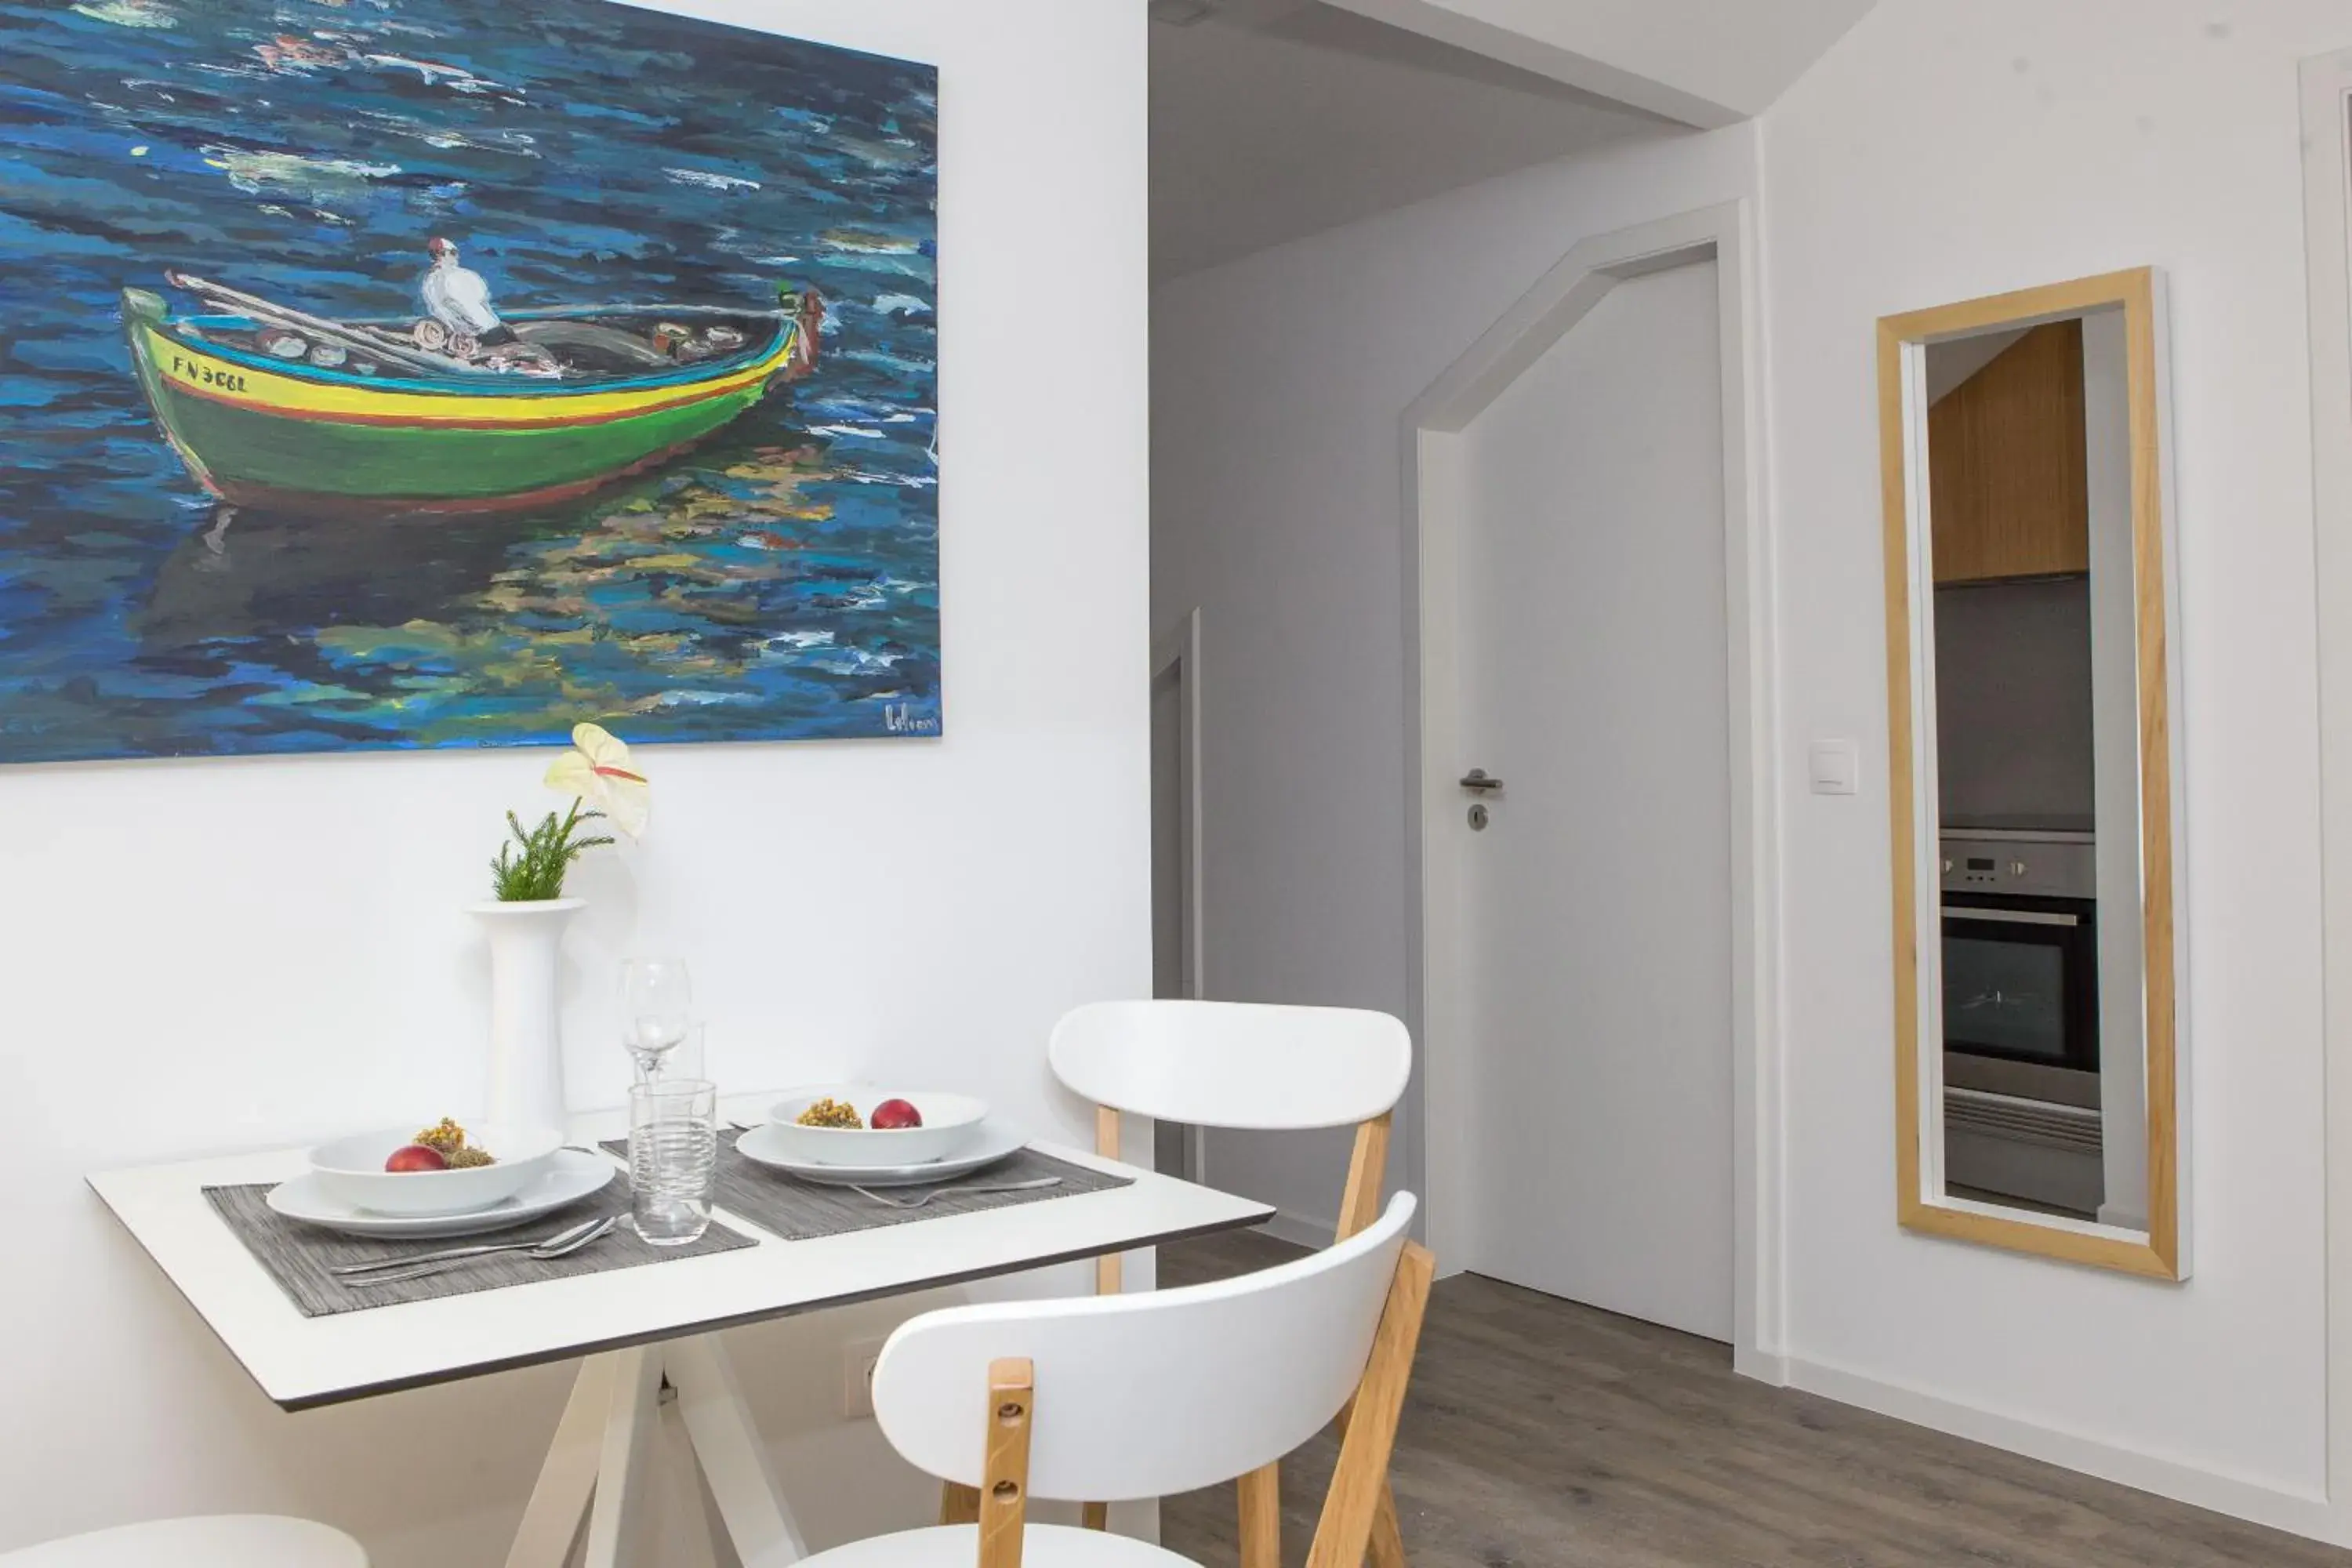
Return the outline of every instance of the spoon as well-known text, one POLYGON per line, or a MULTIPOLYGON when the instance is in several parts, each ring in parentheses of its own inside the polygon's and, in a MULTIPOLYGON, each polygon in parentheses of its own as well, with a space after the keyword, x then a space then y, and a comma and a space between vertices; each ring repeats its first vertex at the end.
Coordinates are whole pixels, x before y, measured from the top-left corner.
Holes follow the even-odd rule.
POLYGON ((531 1244, 511 1244, 467 1249, 459 1256, 445 1257, 395 1272, 383 1272, 341 1278, 339 1282, 349 1288, 416 1279, 460 1267, 478 1257, 499 1252, 518 1252, 530 1259, 541 1261, 556 1259, 579 1251, 607 1236, 620 1225, 623 1215, 614 1215, 531 1244))
POLYGON ((329 1271, 341 1277, 511 1251, 526 1251, 560 1245, 594 1228, 602 1221, 593 1217, 566 1226, 556 1232, 536 1239, 494 1243, 474 1244, 395 1258, 335 1267, 329 1271))

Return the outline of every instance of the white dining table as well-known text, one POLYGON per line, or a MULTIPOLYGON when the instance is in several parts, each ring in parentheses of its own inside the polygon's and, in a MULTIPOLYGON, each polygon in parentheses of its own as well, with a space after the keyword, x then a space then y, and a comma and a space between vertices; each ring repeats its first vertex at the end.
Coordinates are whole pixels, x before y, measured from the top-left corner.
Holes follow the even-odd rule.
MULTIPOLYGON (((1032 1146, 1054 1157, 1130 1179, 1123 1187, 980 1212, 909 1221, 817 1239, 786 1240, 721 1207, 715 1218, 757 1244, 735 1250, 331 1316, 305 1318, 205 1198, 205 1187, 284 1181, 307 1169, 304 1151, 281 1150, 92 1173, 89 1184, 271 1400, 294 1412, 543 1363, 583 1361, 508 1560, 509 1568, 562 1568, 586 1523, 586 1564, 609 1568, 630 1563, 646 1507, 664 1384, 673 1391, 681 1430, 744 1568, 780 1568, 808 1554, 784 1486, 775 1475, 719 1334, 730 1327, 968 1282, 1262 1224, 1275 1213, 1268 1205, 1044 1142, 1032 1146)), ((567 1135, 584 1146, 625 1133, 625 1113, 614 1110, 575 1116, 567 1135)), ((723 1119, 758 1121, 773 1094, 724 1099, 723 1119)))

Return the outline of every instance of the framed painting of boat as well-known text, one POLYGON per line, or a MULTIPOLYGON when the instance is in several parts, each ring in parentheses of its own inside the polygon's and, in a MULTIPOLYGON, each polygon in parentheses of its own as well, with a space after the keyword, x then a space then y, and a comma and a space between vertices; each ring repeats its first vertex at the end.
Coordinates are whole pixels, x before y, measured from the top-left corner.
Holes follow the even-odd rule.
POLYGON ((588 719, 646 742, 931 737, 942 732, 938 570, 936 73, 930 67, 592 0, 0 0, 0 763, 554 742, 588 719))

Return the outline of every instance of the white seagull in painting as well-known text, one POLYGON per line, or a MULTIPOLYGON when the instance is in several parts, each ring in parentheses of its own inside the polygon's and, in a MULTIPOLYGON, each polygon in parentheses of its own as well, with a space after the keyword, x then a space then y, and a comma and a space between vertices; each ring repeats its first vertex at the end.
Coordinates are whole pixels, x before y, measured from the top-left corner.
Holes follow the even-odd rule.
POLYGON ((429 315, 446 327, 453 338, 461 333, 485 344, 505 336, 504 327, 490 303, 488 286, 479 274, 461 265, 457 245, 446 237, 436 237, 428 241, 427 251, 433 260, 421 283, 422 300, 429 315))

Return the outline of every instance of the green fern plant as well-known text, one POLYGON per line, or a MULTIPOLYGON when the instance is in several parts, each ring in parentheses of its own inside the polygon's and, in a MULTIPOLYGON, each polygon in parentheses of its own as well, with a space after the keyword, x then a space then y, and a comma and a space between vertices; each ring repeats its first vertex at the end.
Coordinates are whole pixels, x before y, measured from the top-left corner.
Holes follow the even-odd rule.
POLYGON ((538 826, 527 831, 512 810, 506 814, 513 842, 501 844, 491 864, 495 898, 502 903, 561 899, 567 872, 572 861, 591 848, 615 844, 612 836, 575 837, 589 822, 602 818, 603 812, 583 809, 583 803, 576 799, 562 817, 551 811, 538 826))

